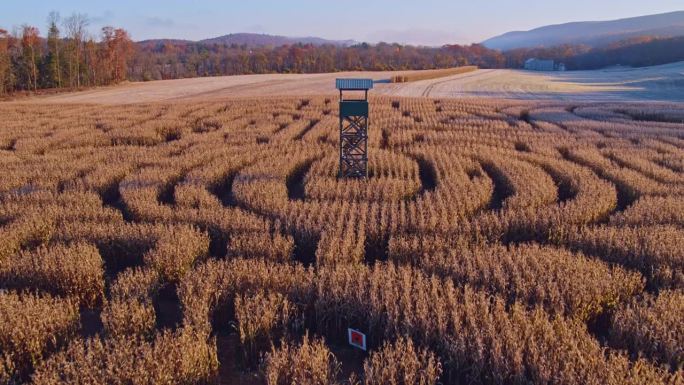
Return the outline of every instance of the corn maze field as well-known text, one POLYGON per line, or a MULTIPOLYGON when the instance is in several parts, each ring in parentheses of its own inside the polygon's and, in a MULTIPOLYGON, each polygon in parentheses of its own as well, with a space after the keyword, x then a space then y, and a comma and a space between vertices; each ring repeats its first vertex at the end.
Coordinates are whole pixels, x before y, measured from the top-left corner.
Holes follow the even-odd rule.
POLYGON ((584 103, 372 97, 368 180, 338 180, 338 99, 323 96, 240 99, 209 103, 108 105, 0 105, 0 341, 0 384, 426 384, 684 384, 684 115, 680 106, 668 104, 584 103), (351 327, 368 335, 368 353, 348 347, 346 331, 351 327))

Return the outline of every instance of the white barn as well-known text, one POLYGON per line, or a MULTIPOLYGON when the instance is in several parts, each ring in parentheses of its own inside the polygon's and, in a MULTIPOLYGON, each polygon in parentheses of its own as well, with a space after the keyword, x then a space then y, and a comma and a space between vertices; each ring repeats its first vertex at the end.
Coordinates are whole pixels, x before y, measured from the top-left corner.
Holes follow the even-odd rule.
POLYGON ((526 60, 524 65, 524 69, 534 71, 552 71, 556 70, 556 66, 554 60, 544 60, 535 58, 531 58, 526 60))

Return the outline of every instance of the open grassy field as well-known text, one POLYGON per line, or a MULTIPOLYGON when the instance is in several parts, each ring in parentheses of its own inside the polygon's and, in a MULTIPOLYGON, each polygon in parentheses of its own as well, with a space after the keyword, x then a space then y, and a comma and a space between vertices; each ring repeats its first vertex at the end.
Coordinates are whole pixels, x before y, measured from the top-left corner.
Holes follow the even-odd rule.
POLYGON ((684 101, 684 62, 666 65, 641 68, 618 68, 592 71, 538 72, 515 70, 480 70, 473 74, 467 74, 457 77, 410 84, 405 87, 389 87, 381 92, 392 95, 413 96, 429 96, 435 98, 482 97, 519 99, 585 101, 636 101, 640 100, 673 101, 684 101))
MULTIPOLYGON (((263 76, 153 82, 0 104, 0 163, 4 171, 0 183, 0 384, 438 384, 684 384, 684 118, 680 104, 429 98, 375 96, 371 99, 370 176, 366 181, 337 179, 338 124, 336 96, 264 96, 273 93, 326 92, 336 74, 263 76), (354 351, 346 345, 348 326, 366 332, 369 352, 354 351)), ((428 82, 430 96, 441 95, 480 76, 492 82, 504 74, 531 77, 548 75, 482 71, 428 82)), ((419 92, 420 82, 378 86, 379 93, 419 92)), ((573 74, 556 74, 567 81, 573 74)))
MULTIPOLYGON (((434 76, 434 71, 380 72, 359 72, 320 74, 293 74, 249 75, 157 81, 129 84, 86 91, 33 98, 30 102, 47 103, 100 103, 113 104, 167 102, 215 101, 238 97, 335 95, 334 79, 338 77, 367 77, 378 81, 373 92, 380 95, 443 98, 495 98, 541 100, 594 101, 684 101, 684 62, 667 65, 635 69, 628 68, 607 70, 544 73, 513 70, 482 70, 404 83, 389 83, 393 77, 406 76, 416 79, 434 76)), ((438 72, 443 76, 450 72, 438 72)))
POLYGON ((454 76, 476 71, 479 68, 475 66, 464 66, 460 67, 433 70, 411 71, 392 76, 390 80, 393 83, 404 83, 425 80, 429 80, 454 76))

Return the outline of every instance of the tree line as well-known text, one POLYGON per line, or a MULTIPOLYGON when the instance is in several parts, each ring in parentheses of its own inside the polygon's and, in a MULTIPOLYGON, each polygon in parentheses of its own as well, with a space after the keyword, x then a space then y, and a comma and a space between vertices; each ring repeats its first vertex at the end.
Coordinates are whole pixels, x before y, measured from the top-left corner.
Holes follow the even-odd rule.
POLYGON ((504 66, 505 59, 503 54, 475 44, 469 46, 449 45, 437 48, 383 43, 372 45, 364 43, 346 47, 333 45, 294 44, 275 47, 257 47, 235 44, 183 42, 162 40, 139 43, 138 50, 129 67, 131 80, 151 80, 206 76, 275 73, 314 73, 361 70, 378 71, 438 69, 469 65, 491 68, 500 68, 504 66))
POLYGON ((511 50, 504 53, 506 57, 506 67, 511 68, 521 68, 525 60, 532 57, 554 60, 558 62, 563 62, 568 70, 587 70, 598 69, 618 65, 636 67, 651 66, 684 61, 684 36, 671 38, 660 38, 652 36, 639 36, 633 38, 614 43, 606 46, 594 47, 583 45, 572 45, 568 44, 552 47, 526 48, 511 50))
POLYGON ((78 88, 114 84, 125 80, 140 81, 211 76, 276 73, 316 73, 359 70, 378 71, 438 69, 470 65, 486 68, 522 68, 525 60, 531 57, 554 60, 565 63, 569 70, 595 69, 612 65, 643 66, 662 64, 684 60, 684 37, 664 39, 647 36, 638 37, 602 47, 569 44, 552 47, 522 48, 504 52, 490 49, 478 44, 425 47, 385 43, 371 44, 363 43, 350 46, 299 44, 276 46, 257 46, 211 42, 194 42, 174 40, 156 40, 134 43, 126 30, 109 26, 101 29, 97 37, 88 32, 89 21, 85 15, 75 14, 63 19, 54 11, 47 19, 47 33, 44 38, 36 26, 24 25, 11 32, 0 28, 0 95, 18 91, 32 91, 51 88, 78 88))
POLYGON ((113 84, 126 80, 139 81, 209 76, 275 73, 314 73, 361 70, 413 70, 446 68, 469 65, 498 69, 505 65, 504 54, 475 44, 469 46, 449 45, 437 48, 381 43, 374 45, 363 43, 352 46, 297 44, 273 47, 163 40, 134 43, 125 29, 104 26, 97 37, 88 32, 89 21, 86 15, 74 14, 64 19, 52 11, 47 20, 46 36, 42 36, 38 27, 25 24, 11 32, 0 27, 0 94, 54 88, 78 88, 113 84))
POLYGON ((126 80, 128 76, 128 65, 135 52, 135 46, 126 30, 109 26, 102 28, 98 37, 90 34, 87 29, 89 21, 86 15, 74 14, 64 19, 54 12, 48 17, 46 37, 41 36, 39 28, 25 24, 11 33, 0 27, 0 95, 19 91, 33 91, 50 88, 74 88, 107 85, 126 80))

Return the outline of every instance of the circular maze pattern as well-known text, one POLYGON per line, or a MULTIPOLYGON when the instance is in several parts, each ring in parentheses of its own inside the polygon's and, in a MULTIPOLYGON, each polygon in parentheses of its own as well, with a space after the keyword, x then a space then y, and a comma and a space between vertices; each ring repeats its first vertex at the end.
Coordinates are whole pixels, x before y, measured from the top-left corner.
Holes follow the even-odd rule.
MULTIPOLYGON (((289 378, 291 369, 333 368, 337 356, 345 373, 353 372, 370 383, 384 383, 372 366, 400 366, 391 356, 413 357, 427 382, 458 383, 681 383, 684 296, 684 119, 679 105, 566 104, 551 102, 372 98, 368 180, 338 180, 338 116, 334 97, 239 99, 218 103, 111 106, 68 105, 52 106, 2 105, 0 135, 0 241, 0 384, 31 382, 38 384, 76 383, 88 380, 103 383, 239 383, 251 375, 266 384, 268 378, 289 378), (364 364, 343 348, 347 326, 365 331, 373 354, 364 364)), ((321 383, 340 381, 342 374, 331 369, 321 383)))

